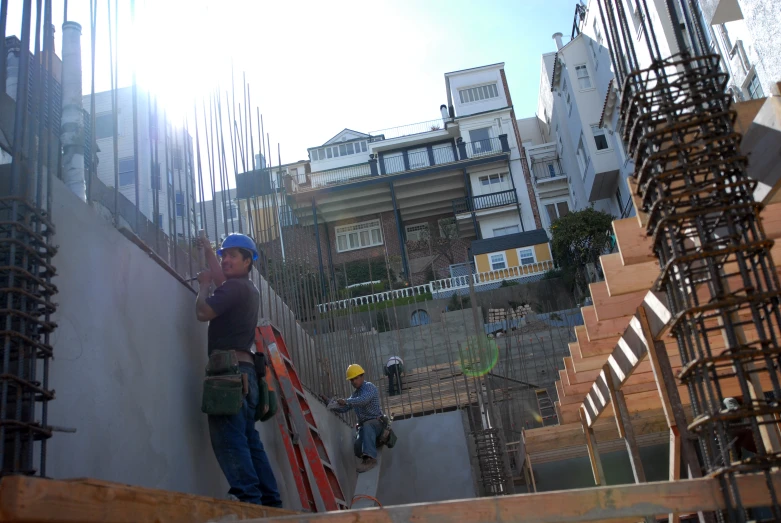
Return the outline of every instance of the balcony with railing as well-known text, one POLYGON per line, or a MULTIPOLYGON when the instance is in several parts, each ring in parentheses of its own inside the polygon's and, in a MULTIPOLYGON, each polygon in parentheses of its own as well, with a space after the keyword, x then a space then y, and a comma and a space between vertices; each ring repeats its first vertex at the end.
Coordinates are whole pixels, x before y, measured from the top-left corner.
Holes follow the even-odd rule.
POLYGON ((385 140, 390 140, 423 133, 440 131, 446 129, 446 124, 452 121, 449 117, 447 120, 439 119, 405 125, 373 131, 369 133, 371 137, 370 141, 375 142, 385 140))
POLYGON ((419 171, 423 173, 427 170, 445 165, 466 163, 475 160, 509 154, 510 150, 506 134, 495 138, 485 139, 473 142, 460 141, 423 146, 417 149, 378 155, 372 154, 369 162, 336 169, 309 173, 304 184, 298 179, 289 179, 293 192, 305 192, 335 185, 341 185, 413 171, 419 171))
POLYGON ((554 263, 550 261, 542 261, 521 266, 517 266, 437 280, 421 285, 386 291, 369 295, 324 303, 318 305, 319 312, 323 313, 332 310, 346 309, 395 300, 396 299, 430 295, 434 298, 448 298, 453 295, 469 292, 470 284, 477 292, 494 289, 502 285, 503 281, 516 281, 520 283, 536 281, 542 278, 547 271, 554 269, 554 263))
POLYGON ((458 215, 471 212, 513 205, 517 205, 517 193, 513 189, 504 191, 482 195, 456 199, 452 202, 454 214, 458 215))

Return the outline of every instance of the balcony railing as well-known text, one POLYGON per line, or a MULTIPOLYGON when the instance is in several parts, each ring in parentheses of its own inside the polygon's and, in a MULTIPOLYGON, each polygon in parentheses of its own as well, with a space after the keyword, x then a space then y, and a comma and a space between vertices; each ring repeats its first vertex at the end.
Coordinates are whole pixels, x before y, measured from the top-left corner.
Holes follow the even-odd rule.
POLYGON ((501 284, 502 281, 522 281, 535 276, 537 277, 554 268, 553 261, 545 261, 531 264, 448 278, 433 281, 423 285, 387 291, 370 295, 325 303, 317 305, 319 312, 323 313, 328 311, 373 304, 405 297, 422 296, 430 294, 435 298, 440 297, 442 293, 447 297, 456 292, 462 291, 470 287, 470 277, 475 290, 479 291, 483 288, 490 289, 489 285, 501 284))
POLYGON ((459 214, 510 205, 515 205, 517 202, 517 194, 513 189, 484 195, 456 199, 452 201, 454 214, 459 214))
POLYGON ((315 172, 310 174, 311 187, 314 188, 337 184, 356 179, 371 176, 371 170, 369 162, 327 171, 315 172))
POLYGON ((445 123, 442 118, 434 120, 410 124, 374 131, 369 134, 373 137, 382 135, 387 140, 417 134, 441 130, 445 130, 445 123))
POLYGON ((456 145, 457 155, 451 145, 445 146, 440 145, 431 149, 430 154, 428 148, 418 151, 402 153, 394 153, 382 156, 381 160, 373 159, 366 163, 331 170, 310 173, 306 184, 291 178, 294 192, 302 192, 327 186, 348 183, 360 179, 373 176, 387 176, 410 170, 416 170, 434 166, 444 165, 493 155, 506 154, 510 152, 506 134, 499 137, 481 140, 474 142, 466 142, 458 141, 456 145))

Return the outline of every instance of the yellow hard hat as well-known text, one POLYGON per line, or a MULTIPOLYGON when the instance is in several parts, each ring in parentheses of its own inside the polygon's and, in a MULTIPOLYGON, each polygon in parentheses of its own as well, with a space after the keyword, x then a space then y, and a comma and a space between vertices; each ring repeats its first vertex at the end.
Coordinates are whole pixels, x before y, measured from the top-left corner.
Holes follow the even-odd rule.
POLYGON ((348 381, 353 379, 365 373, 364 369, 360 365, 356 364, 352 364, 348 366, 346 373, 346 378, 348 381))

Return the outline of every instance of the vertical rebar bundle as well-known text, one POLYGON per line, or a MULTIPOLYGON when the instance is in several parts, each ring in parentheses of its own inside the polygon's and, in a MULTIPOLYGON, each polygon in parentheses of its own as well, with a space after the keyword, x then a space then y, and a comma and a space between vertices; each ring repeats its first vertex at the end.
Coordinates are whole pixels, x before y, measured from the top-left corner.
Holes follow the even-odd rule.
POLYGON ((477 430, 471 434, 474 439, 477 458, 480 470, 480 479, 486 495, 501 495, 507 493, 508 480, 511 481, 510 472, 507 467, 506 448, 501 436, 500 429, 494 428, 477 430))
MULTIPOLYGON (((740 135, 733 130, 736 114, 730 107, 730 97, 725 91, 727 78, 719 69, 719 57, 704 54, 703 31, 691 1, 666 1, 679 52, 670 57, 661 56, 646 0, 634 2, 641 15, 651 65, 640 67, 627 20, 619 0, 604 0, 600 2, 615 69, 622 86, 620 113, 623 138, 637 166, 635 176, 648 220, 647 228, 663 270, 657 287, 666 293, 671 314, 670 332, 677 340, 684 367, 679 378, 687 386, 695 418, 688 428, 698 436, 704 472, 721 478, 727 509, 717 516, 730 521, 745 521, 766 516, 746 513, 735 480, 736 473, 767 473, 781 465, 781 452, 776 417, 781 411, 781 377, 779 373, 779 281, 769 252, 773 242, 766 239, 759 217, 761 206, 753 200, 754 183, 746 175, 747 158, 739 153, 740 135), (743 401, 737 408, 724 406, 726 379, 737 382, 743 401), (753 444, 755 452, 741 454, 736 451, 734 432, 737 423, 753 444), (680 26, 688 27, 689 43, 685 39, 680 26)), ((781 505, 769 479, 772 521, 781 521, 781 505)))
POLYGON ((47 2, 43 11, 39 0, 34 39, 31 35, 31 0, 24 1, 21 40, 19 78, 15 95, 14 136, 10 149, 11 163, 0 166, 0 304, 0 453, 3 459, 0 474, 45 474, 46 441, 51 435, 51 428, 47 426, 47 404, 54 396, 49 387, 49 361, 53 353, 49 338, 56 325, 49 318, 56 308, 50 299, 57 291, 50 281, 55 272, 51 262, 56 250, 50 243, 54 230, 50 220, 51 206, 51 179, 59 158, 53 151, 59 150, 54 118, 47 118, 52 112, 53 79, 51 74, 52 68, 53 38, 51 27, 51 4, 47 2), (44 25, 43 52, 40 43, 41 21, 44 25), (34 40, 35 55, 28 50, 34 40), (38 464, 35 458, 36 449, 39 453, 38 464))

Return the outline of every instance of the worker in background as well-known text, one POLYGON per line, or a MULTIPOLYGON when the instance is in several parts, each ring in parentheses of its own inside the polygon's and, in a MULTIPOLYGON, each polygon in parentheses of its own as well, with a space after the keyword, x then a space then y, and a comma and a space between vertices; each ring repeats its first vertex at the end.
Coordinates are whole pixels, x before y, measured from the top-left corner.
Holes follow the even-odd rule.
POLYGON ((196 302, 196 316, 199 321, 208 323, 208 350, 210 358, 215 351, 235 351, 242 382, 245 388, 243 402, 238 413, 231 415, 208 415, 211 442, 217 460, 230 486, 229 494, 241 501, 280 508, 282 504, 274 474, 255 425, 255 411, 260 401, 258 380, 253 353, 259 306, 259 291, 249 277, 253 261, 259 257, 254 241, 244 234, 229 234, 217 252, 218 260, 205 236, 199 240, 199 248, 204 250, 209 269, 198 274, 199 289, 196 302), (216 286, 213 294, 208 296, 212 282, 216 286))
POLYGON ((338 406, 333 409, 337 412, 344 413, 352 409, 358 419, 358 432, 354 447, 355 455, 362 460, 356 469, 360 474, 375 467, 377 463, 377 440, 385 428, 378 390, 374 384, 365 380, 364 370, 359 364, 350 364, 346 372, 346 377, 351 383, 355 390, 349 398, 337 400, 338 406))
POLYGON ((403 372, 403 360, 397 356, 391 356, 388 360, 385 367, 385 373, 388 377, 389 383, 388 392, 389 396, 394 396, 402 393, 402 380, 401 376, 403 372))

